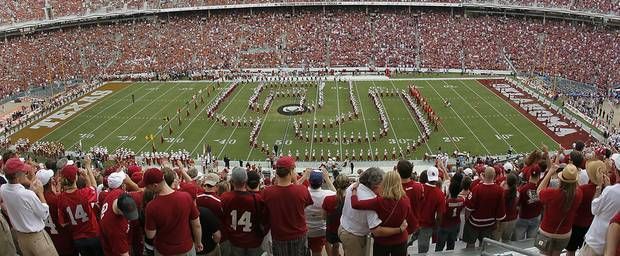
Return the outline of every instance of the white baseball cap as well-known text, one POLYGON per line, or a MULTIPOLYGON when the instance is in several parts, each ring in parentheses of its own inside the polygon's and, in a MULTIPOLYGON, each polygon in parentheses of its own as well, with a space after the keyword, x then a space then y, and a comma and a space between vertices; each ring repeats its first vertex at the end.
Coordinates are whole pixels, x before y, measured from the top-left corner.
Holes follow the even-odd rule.
POLYGON ((504 170, 507 171, 512 171, 513 169, 513 167, 512 163, 508 162, 506 162, 503 166, 504 170))
POLYGON ((614 163, 615 168, 616 166, 616 170, 620 170, 620 154, 616 153, 610 156, 610 158, 614 163))
POLYGON ((429 183, 431 181, 438 181, 439 179, 439 170, 435 167, 429 167, 427 171, 427 175, 429 183))
POLYGON ((117 188, 121 186, 123 182, 126 177, 126 174, 123 172, 116 172, 111 174, 110 174, 107 179, 108 181, 108 187, 112 189, 113 189, 117 188))
POLYGON ((43 186, 44 186, 49 183, 49 182, 54 175, 54 173, 52 170, 46 169, 40 169, 36 174, 37 179, 41 182, 43 186))
POLYGON ((467 168, 463 170, 464 174, 468 175, 472 175, 473 174, 473 170, 471 168, 467 168))

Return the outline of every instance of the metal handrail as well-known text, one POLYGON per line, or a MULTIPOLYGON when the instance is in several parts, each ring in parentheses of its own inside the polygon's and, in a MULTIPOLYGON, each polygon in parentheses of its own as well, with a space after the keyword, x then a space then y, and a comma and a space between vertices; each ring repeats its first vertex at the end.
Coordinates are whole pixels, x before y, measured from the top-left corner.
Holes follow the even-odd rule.
POLYGON ((488 238, 484 238, 482 244, 482 250, 481 255, 486 256, 488 256, 495 255, 490 253, 486 252, 487 246, 488 244, 492 244, 518 253, 529 256, 536 256, 540 254, 530 252, 520 248, 507 244, 488 238))

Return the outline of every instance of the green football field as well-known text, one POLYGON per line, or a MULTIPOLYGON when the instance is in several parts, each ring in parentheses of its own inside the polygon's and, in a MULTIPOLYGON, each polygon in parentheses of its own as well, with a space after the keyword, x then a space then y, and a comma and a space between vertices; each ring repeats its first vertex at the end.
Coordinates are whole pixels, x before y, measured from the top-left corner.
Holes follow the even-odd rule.
MULTIPOLYGON (((241 84, 220 104, 216 113, 234 120, 240 119, 260 120, 261 126, 257 140, 259 145, 264 142, 271 150, 276 143, 282 153, 295 155, 298 150, 302 160, 306 151, 315 153, 318 159, 321 154, 344 157, 346 152, 358 154, 362 149, 365 159, 368 151, 378 151, 381 158, 386 149, 391 157, 392 150, 399 152, 420 135, 420 126, 414 119, 414 113, 406 106, 403 98, 398 96, 379 97, 384 106, 390 127, 386 136, 374 142, 357 142, 358 133, 364 136, 380 129, 379 114, 368 94, 370 88, 377 87, 392 90, 406 90, 414 83, 441 119, 439 129, 431 133, 429 140, 406 157, 410 159, 421 159, 424 153, 437 153, 440 147, 442 152, 469 152, 475 155, 505 154, 511 144, 516 152, 530 151, 544 143, 553 148, 557 144, 527 118, 476 80, 418 80, 352 81, 353 92, 349 92, 349 82, 326 81, 323 96, 325 105, 316 111, 290 116, 280 114, 277 110, 280 106, 299 103, 299 97, 276 97, 266 114, 248 109, 248 101, 258 83, 241 84), (359 100, 360 117, 329 128, 329 120, 334 118, 340 113, 349 113, 353 108, 349 101, 351 94, 359 100), (294 119, 304 123, 301 133, 324 134, 324 142, 305 141, 295 137, 293 123, 294 119), (325 142, 328 132, 332 138, 340 134, 349 137, 354 133, 355 143, 325 142), (304 124, 315 121, 319 124, 316 128, 309 128, 304 124), (444 105, 445 99, 451 101, 451 108, 444 105), (327 128, 321 127, 324 119, 327 123, 327 128)), ((159 151, 171 151, 186 150, 194 156, 203 152, 203 145, 210 145, 213 155, 220 159, 226 156, 235 160, 263 160, 268 156, 249 145, 251 126, 222 125, 207 117, 208 103, 214 100, 219 93, 228 87, 230 83, 185 82, 152 82, 126 84, 68 118, 48 131, 33 137, 43 141, 61 141, 69 151, 81 144, 84 151, 95 145, 106 147, 111 154, 118 148, 129 148, 137 153, 151 151, 153 146, 159 151), (205 103, 200 103, 199 95, 194 105, 191 98, 202 90, 205 103), (208 97, 206 92, 209 87, 216 89, 208 97), (135 100, 132 104, 132 94, 135 100)), ((262 106, 270 91, 287 91, 300 85, 277 84, 262 91, 258 98, 258 106, 262 106)), ((317 86, 304 86, 308 103, 317 102, 319 90, 317 86)))

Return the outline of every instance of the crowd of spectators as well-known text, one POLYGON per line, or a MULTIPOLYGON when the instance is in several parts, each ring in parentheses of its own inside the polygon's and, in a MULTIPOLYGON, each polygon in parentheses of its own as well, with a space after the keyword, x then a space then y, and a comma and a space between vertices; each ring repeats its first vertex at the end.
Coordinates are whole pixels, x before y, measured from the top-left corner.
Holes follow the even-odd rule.
POLYGON ((517 70, 542 72, 604 87, 611 86, 620 82, 620 73, 614 72, 620 68, 619 31, 609 28, 575 24, 571 22, 490 16, 466 17, 441 11, 420 11, 412 14, 405 9, 378 10, 370 13, 354 8, 334 8, 325 12, 313 9, 302 9, 293 13, 285 10, 258 10, 250 14, 245 11, 231 11, 211 12, 210 17, 192 14, 151 21, 140 21, 110 25, 87 26, 37 33, 0 42, 0 88, 22 88, 78 77, 90 80, 100 77, 130 73, 189 73, 212 69, 226 69, 268 67, 367 67, 378 66, 415 67, 418 59, 422 66, 435 69, 449 68, 508 70, 502 54, 504 48, 517 70))
MULTIPOLYGON (((205 6, 212 5, 246 4, 251 3, 305 2, 309 2, 302 0, 252 0, 248 1, 234 0, 168 0, 166 1, 150 0, 63 0, 50 0, 49 5, 53 17, 79 16, 91 13, 99 13, 115 11, 145 9, 156 9, 205 6)), ((579 0, 575 1, 563 0, 421 0, 418 2, 464 3, 490 3, 507 5, 549 7, 563 9, 578 10, 596 13, 611 14, 619 15, 620 11, 620 4, 613 0, 579 0)), ((5 1, 0 4, 0 24, 12 23, 36 20, 41 20, 46 17, 44 9, 46 1, 26 0, 28 1, 5 1)), ((394 0, 398 2, 403 0, 394 0)))
POLYGON ((400 159, 390 171, 375 167, 357 171, 358 175, 343 173, 327 163, 300 171, 291 155, 280 157, 273 162, 273 173, 267 174, 249 163, 231 170, 200 170, 191 162, 161 160, 148 164, 133 158, 111 157, 105 166, 95 163, 88 155, 75 161, 59 156, 47 156, 44 162, 21 158, 19 153, 7 152, 2 156, 0 174, 0 246, 7 255, 195 255, 283 255, 288 256, 309 255, 356 255, 407 255, 411 244, 417 242, 418 253, 456 249, 455 242, 462 239, 470 247, 480 246, 485 237, 509 243, 528 239, 543 255, 558 255, 566 249, 570 255, 616 255, 620 250, 617 225, 620 220, 620 156, 614 148, 588 147, 577 140, 572 151, 550 151, 544 145, 523 159, 512 161, 478 161, 461 167, 450 166, 441 160, 430 162, 419 175, 410 161, 400 159))

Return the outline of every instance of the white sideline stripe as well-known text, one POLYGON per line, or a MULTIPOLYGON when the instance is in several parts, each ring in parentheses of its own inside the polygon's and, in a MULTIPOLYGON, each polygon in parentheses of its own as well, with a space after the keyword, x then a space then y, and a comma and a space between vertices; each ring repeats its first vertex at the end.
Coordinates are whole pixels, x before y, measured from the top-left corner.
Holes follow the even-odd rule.
MULTIPOLYGON (((173 142, 182 137, 181 136, 185 133, 185 132, 197 119, 204 111, 217 97, 213 97, 208 103, 204 104, 204 105, 200 110, 194 117, 190 122, 181 132, 178 136, 173 136, 175 139, 166 149, 167 152, 175 143, 173 142)), ((188 109, 192 106, 188 105, 188 109)), ((219 95, 216 92, 215 96, 219 95)), ((190 153, 190 156, 193 155, 193 151, 191 155, 190 153)), ((194 99, 197 100, 198 100, 198 98, 194 99)), ((211 84, 207 85, 210 86, 210 85, 211 84)))
MULTIPOLYGON (((202 144, 204 140, 207 136, 210 131, 218 122, 217 121, 213 121, 212 125, 209 128, 204 134, 199 142, 200 143, 197 143, 195 147, 190 154, 191 155, 193 155, 196 150, 202 144)), ((235 96, 232 97, 224 109, 221 110, 221 112, 223 112, 233 103, 235 98, 240 94, 239 92, 235 92, 235 96)), ((214 98, 214 99, 217 97, 217 93, 214 98)), ((241 87, 240 83, 238 86, 239 87, 241 87)), ((217 112, 212 113, 215 115, 216 113, 217 112)), ((240 88, 236 88, 235 90, 238 89, 240 88)), ((229 85, 231 84, 226 84, 229 85)))
MULTIPOLYGON (((165 110, 168 105, 173 102, 179 102, 175 100, 182 95, 184 94, 179 93, 173 100, 164 105, 165 107, 162 108, 153 115, 148 119, 149 121, 142 122, 142 124, 129 135, 132 136, 133 136, 139 132, 144 126, 151 122, 150 120, 161 120, 161 118, 155 118, 155 116, 156 116, 164 110, 165 110)), ((115 151, 122 146, 128 141, 126 140, 124 141, 122 141, 122 143, 120 145, 116 146, 113 152, 115 151)), ((179 101, 182 102, 184 101, 179 101)))
MULTIPOLYGON (((449 108, 453 111, 458 118, 465 126, 469 131, 476 139, 485 150, 486 150, 487 154, 491 154, 491 153, 486 146, 476 135, 467 124, 459 115, 454 109, 451 105, 449 108)), ((433 90, 438 96, 442 98, 442 101, 445 101, 445 99, 429 82, 426 82, 429 87, 433 89, 433 90)))
MULTIPOLYGON (((65 138, 69 135, 76 131, 85 124, 88 123, 104 111, 111 107, 115 105, 116 104, 109 104, 108 106, 102 109, 95 115, 94 115, 85 122, 82 123, 61 137, 56 141, 60 141, 65 138)), ((102 99, 91 105, 86 109, 64 121, 61 125, 55 128, 54 131, 58 130, 71 121, 76 118, 83 115, 86 112, 102 102, 106 101, 102 99)), ((125 90, 127 87, 124 88, 119 90, 107 96, 112 96, 120 92, 125 90)), ((128 94, 114 102, 115 103, 119 102, 120 101, 126 97, 130 96, 130 94, 128 94)), ((39 139, 39 141, 41 141, 53 132, 53 131, 46 134, 46 135, 39 139)), ((101 89, 97 89, 92 92, 99 90, 101 89)), ((144 85, 140 87, 144 87, 146 85, 144 85)), ((88 95, 83 95, 86 96, 88 95)))
MULTIPOLYGON (((126 104, 128 105, 115 113, 117 114, 112 115, 112 117, 107 119, 103 122, 93 129, 89 131, 90 133, 94 134, 105 125, 110 122, 113 118, 121 113, 126 109, 133 105, 134 104, 126 104)), ((155 101, 151 101, 151 102, 136 112, 132 117, 143 111, 146 107, 146 106, 150 106, 155 101)), ((139 100, 154 92, 157 90, 152 90, 148 92, 137 98, 136 100, 139 100)), ((98 144, 102 142, 112 134, 113 133, 108 133, 103 139, 93 145, 95 146, 100 145, 98 144)), ((119 128, 127 123, 130 119, 130 118, 124 121, 122 125, 118 126, 114 130, 115 132, 119 128)), ((79 139, 68 148, 72 148, 80 142, 80 140, 79 139)), ((159 95, 161 96, 157 97, 159 99, 163 95, 159 95)), ((87 123, 86 121, 82 124, 87 123)))
MULTIPOLYGON (((522 130, 518 128, 515 124, 496 108, 486 100, 482 100, 492 108, 505 120, 516 130, 524 137, 536 148, 538 148, 538 145, 531 140, 522 130)), ((481 97, 476 91, 471 89, 468 85, 461 81, 458 81, 461 83, 467 88, 475 94, 482 99, 482 95, 481 97)), ((493 93, 493 92, 489 92, 491 93, 495 96, 498 96, 493 93)), ((483 87, 487 88, 488 91, 488 88, 484 84, 483 87)), ((508 103, 507 103, 507 104, 511 105, 508 103)))
MULTIPOLYGON (((338 128, 339 134, 338 132, 339 150, 339 154, 338 159, 342 159, 342 152, 343 154, 342 145, 342 138, 341 133, 342 135, 341 124, 343 122, 338 121, 338 128)), ((337 100, 337 118, 340 118, 341 111, 340 110, 339 91, 339 89, 340 85, 338 81, 335 81, 337 94, 336 92, 337 100)))
MULTIPOLYGON (((358 97, 358 102, 362 116, 362 120, 364 121, 365 131, 366 129, 366 134, 368 134, 368 130, 366 121, 364 113, 363 106, 359 92, 357 82, 355 81, 353 81, 353 85, 354 89, 355 90, 358 97)), ((369 150, 370 150, 372 154, 373 152, 371 144, 372 143, 368 143, 369 150)))
MULTIPOLYGON (((382 103, 383 109, 385 112, 388 124, 388 129, 391 130, 394 137, 397 145, 401 154, 403 153, 402 148, 400 145, 399 138, 396 133, 395 131, 395 127, 393 126, 392 125, 391 119, 390 119, 387 108, 383 102, 383 100, 381 96, 377 95, 378 100, 382 103)), ((375 82, 373 81, 372 80, 373 86, 376 86, 375 82)), ((377 109, 378 113, 380 112, 377 109)))
MULTIPOLYGON (((455 87, 450 87, 451 90, 464 102, 473 110, 477 113, 480 118, 497 134, 495 135, 500 135, 499 131, 492 125, 490 124, 486 118, 484 118, 484 116, 480 114, 480 112, 476 109, 466 100, 453 88, 455 87)), ((506 144, 506 145, 510 146, 510 144, 507 140, 502 137, 504 136, 499 136, 506 144)), ((446 81, 442 81, 445 85, 449 86, 449 85, 446 81)))
MULTIPOLYGON (((392 86, 397 92, 402 103, 404 104, 407 111, 411 118, 411 119, 419 133, 420 138, 421 137, 423 136, 422 133, 423 133, 419 126, 411 112, 410 108, 407 105, 402 96, 398 93, 398 89, 392 81, 389 82, 393 85, 392 86)), ((426 142, 424 143, 428 150, 429 155, 431 152, 432 154, 432 150, 428 144, 430 143, 426 142)), ((458 146, 455 145, 459 151, 458 146)))
MULTIPOLYGON (((103 142, 108 138, 115 132, 122 127, 129 121, 133 119, 138 114, 143 112, 149 106, 156 102, 157 101, 150 101, 150 102, 135 113, 129 118, 124 121, 121 125, 116 126, 116 128, 110 132, 108 132, 106 136, 102 139, 93 145, 95 145, 96 146, 103 142)), ((109 122, 109 121, 113 119, 108 119, 102 123, 92 131, 93 134, 99 129, 109 122)), ((165 95, 171 90, 175 87, 174 86, 170 86, 166 91, 166 92, 161 94, 155 99, 158 99, 165 95)), ((111 117, 113 117, 119 114, 124 110, 128 108, 134 104, 128 104, 128 105, 123 108, 123 109, 119 111, 114 115, 111 117)), ((145 96, 157 90, 152 90, 140 97, 139 99, 144 97, 145 96)))
MULTIPOLYGON (((181 114, 182 110, 184 110, 187 108, 183 107, 182 107, 181 111, 177 113, 171 118, 170 117, 170 121, 169 121, 164 124, 164 128, 170 124, 170 123, 174 122, 177 116, 181 114)), ((148 141, 137 151, 135 152, 142 152, 143 148, 150 144, 149 143, 148 141)), ((163 133, 164 129, 160 129, 162 130, 156 131, 157 132, 153 135, 155 136, 160 135, 158 134, 163 133)), ((189 108, 189 105, 186 107, 189 108)), ((212 102, 214 99, 213 97, 212 102)), ((216 94, 217 96, 217 93, 216 94)))

